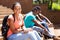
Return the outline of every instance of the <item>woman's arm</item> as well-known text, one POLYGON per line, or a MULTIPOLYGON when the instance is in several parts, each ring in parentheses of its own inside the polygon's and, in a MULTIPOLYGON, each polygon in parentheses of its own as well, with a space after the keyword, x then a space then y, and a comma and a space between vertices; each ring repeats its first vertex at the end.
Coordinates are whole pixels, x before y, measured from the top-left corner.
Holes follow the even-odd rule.
POLYGON ((40 13, 39 15, 43 18, 45 18, 50 25, 51 23, 51 21, 45 16, 40 13))
POLYGON ((33 20, 33 21, 37 26, 43 28, 41 29, 45 29, 43 30, 47 32, 47 30, 44 26, 40 24, 38 20, 33 20))
POLYGON ((12 19, 8 19, 9 25, 10 28, 13 33, 17 33, 21 31, 22 30, 16 30, 14 26, 14 20, 12 19))
POLYGON ((39 21, 43 21, 42 20, 37 14, 36 16, 39 21))

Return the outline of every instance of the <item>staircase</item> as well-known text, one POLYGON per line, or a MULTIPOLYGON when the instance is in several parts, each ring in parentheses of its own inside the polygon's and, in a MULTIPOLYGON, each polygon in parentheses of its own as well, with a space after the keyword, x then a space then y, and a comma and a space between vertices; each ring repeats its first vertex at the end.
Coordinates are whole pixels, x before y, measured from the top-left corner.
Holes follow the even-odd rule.
POLYGON ((1 29, 2 23, 4 16, 12 14, 13 12, 11 9, 4 6, 0 5, 0 40, 3 40, 3 38, 1 34, 1 29))
MULTIPOLYGON (((13 13, 13 11, 10 8, 7 8, 7 7, 0 5, 0 40, 3 40, 3 38, 1 34, 1 26, 2 26, 2 21, 3 21, 4 16, 9 15, 13 13)), ((54 33, 56 36, 59 36, 59 38, 60 38, 60 27, 56 25, 55 24, 56 28, 54 29, 54 27, 51 28, 51 27, 49 29, 52 31, 52 33, 54 33), (59 27, 59 29, 56 29, 57 27, 59 27)), ((53 40, 53 39, 46 39, 46 40, 53 40)), ((44 39, 45 40, 45 39, 44 39)), ((59 39, 60 40, 60 39, 59 39)))

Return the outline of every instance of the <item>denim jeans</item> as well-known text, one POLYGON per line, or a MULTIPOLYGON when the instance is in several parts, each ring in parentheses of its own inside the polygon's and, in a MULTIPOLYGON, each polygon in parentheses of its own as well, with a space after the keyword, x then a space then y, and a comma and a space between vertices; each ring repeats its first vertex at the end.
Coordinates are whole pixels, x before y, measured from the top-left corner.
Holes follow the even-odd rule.
POLYGON ((25 34, 22 32, 16 34, 12 34, 12 35, 8 37, 8 40, 27 40, 27 38, 30 38, 32 40, 41 40, 40 36, 38 34, 36 31, 31 31, 25 34))
POLYGON ((48 25, 47 25, 45 20, 44 20, 41 22, 39 23, 41 24, 49 31, 48 25))
POLYGON ((48 36, 52 38, 54 35, 52 34, 48 31, 48 33, 45 32, 44 29, 41 28, 37 26, 33 26, 32 29, 37 31, 38 32, 39 32, 48 36))

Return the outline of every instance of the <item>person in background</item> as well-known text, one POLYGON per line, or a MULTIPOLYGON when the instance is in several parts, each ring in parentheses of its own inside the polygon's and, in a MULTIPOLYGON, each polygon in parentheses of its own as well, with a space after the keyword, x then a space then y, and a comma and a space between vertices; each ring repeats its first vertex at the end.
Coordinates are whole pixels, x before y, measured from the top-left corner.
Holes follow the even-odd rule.
POLYGON ((51 25, 53 25, 53 23, 51 23, 51 22, 47 17, 42 14, 41 13, 41 9, 38 5, 36 8, 38 9, 38 14, 37 12, 36 17, 45 28, 47 28, 48 31, 50 31, 48 27, 51 25))
POLYGON ((24 27, 24 23, 23 18, 21 12, 22 11, 21 4, 19 2, 15 2, 17 3, 13 4, 12 9, 14 13, 15 14, 9 15, 7 23, 8 23, 9 27, 9 29, 7 35, 7 39, 10 40, 27 40, 25 39, 30 38, 32 40, 41 40, 41 39, 37 32, 31 29, 27 29, 24 27))
POLYGON ((36 17, 37 14, 41 12, 39 10, 41 9, 37 7, 37 6, 33 8, 32 11, 29 12, 25 15, 24 20, 24 24, 26 28, 30 28, 37 31, 38 32, 42 33, 42 34, 46 35, 51 38, 56 38, 56 36, 52 34, 50 34, 50 33, 46 27, 44 27, 40 22, 42 21, 39 21, 36 17))

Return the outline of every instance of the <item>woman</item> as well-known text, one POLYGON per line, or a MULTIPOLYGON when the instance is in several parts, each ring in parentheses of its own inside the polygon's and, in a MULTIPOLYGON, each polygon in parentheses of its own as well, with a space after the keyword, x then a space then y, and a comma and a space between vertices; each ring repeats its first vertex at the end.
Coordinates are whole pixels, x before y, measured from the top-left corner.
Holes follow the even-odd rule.
POLYGON ((14 13, 13 15, 9 15, 8 20, 9 29, 7 35, 8 40, 27 40, 25 39, 30 38, 32 40, 41 40, 41 39, 37 32, 32 30, 33 29, 26 29, 24 26, 23 18, 21 13, 22 9, 21 10, 21 6, 18 2, 14 4, 12 8, 14 13))
POLYGON ((45 28, 49 31, 51 31, 49 29, 49 25, 52 25, 51 21, 45 16, 42 14, 41 9, 39 6, 36 6, 38 11, 37 10, 38 14, 37 12, 36 17, 45 28))

